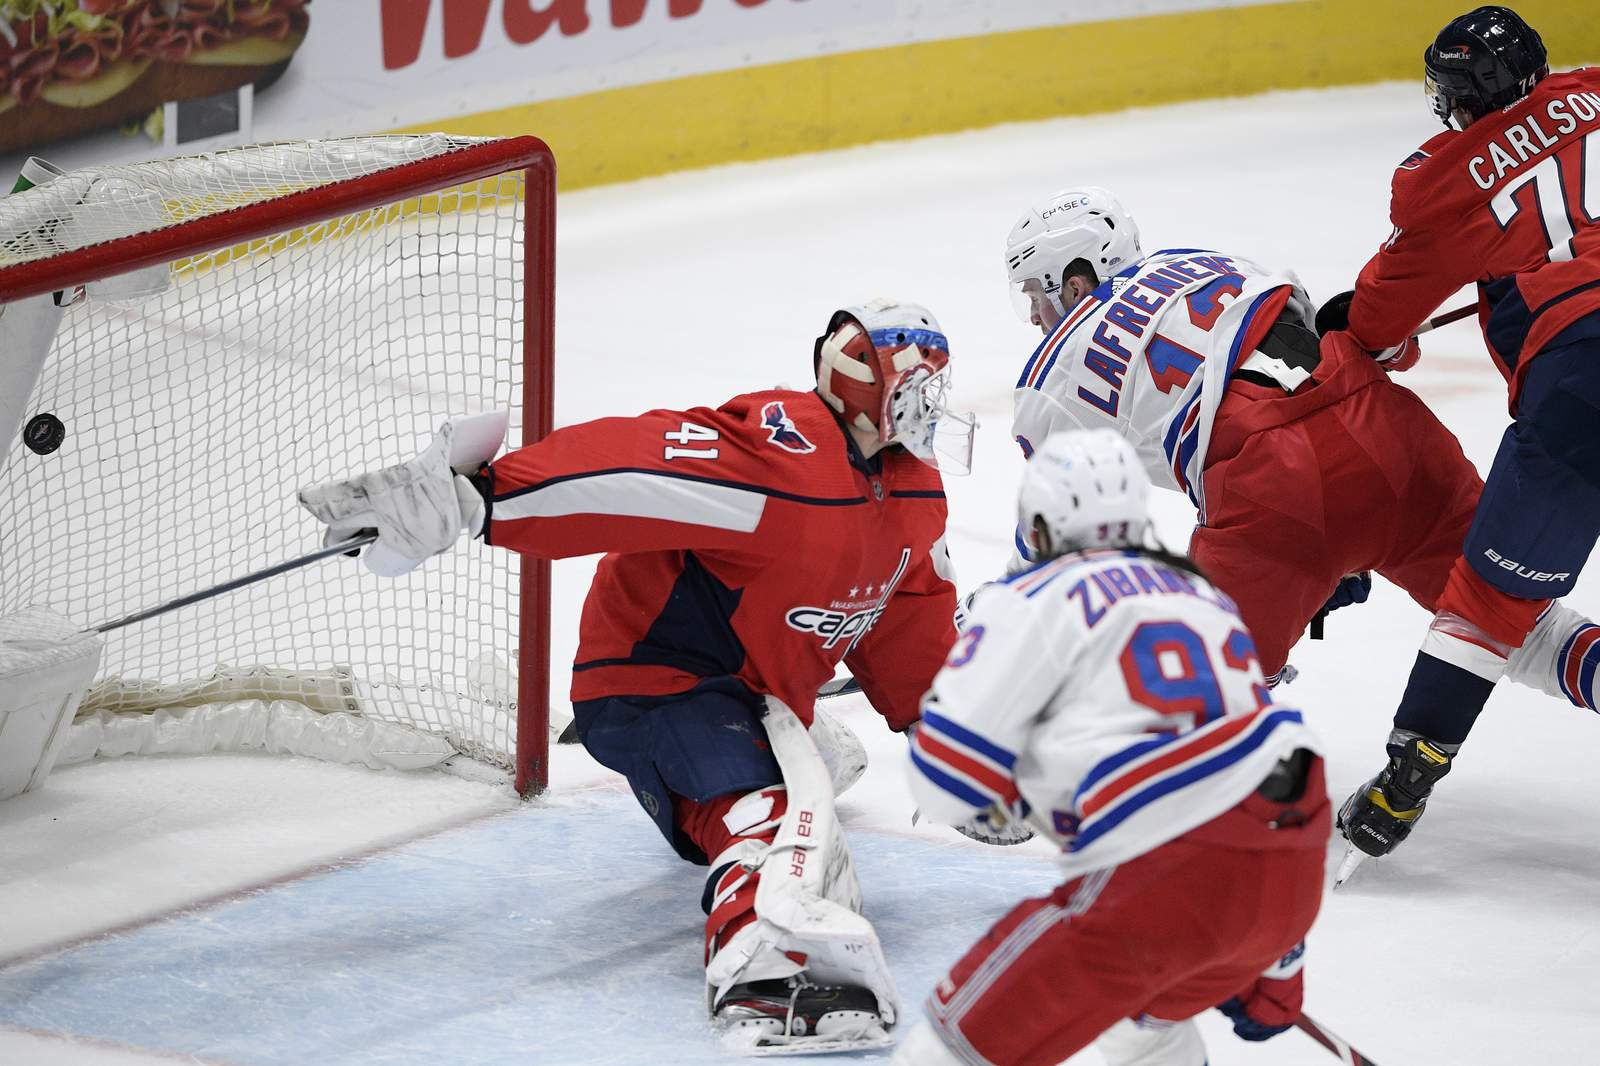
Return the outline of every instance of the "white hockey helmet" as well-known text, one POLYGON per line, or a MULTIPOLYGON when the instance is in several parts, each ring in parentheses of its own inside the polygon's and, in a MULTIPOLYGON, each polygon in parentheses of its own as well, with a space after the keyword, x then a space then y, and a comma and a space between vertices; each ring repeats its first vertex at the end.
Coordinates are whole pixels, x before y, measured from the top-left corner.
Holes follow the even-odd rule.
POLYGON ((1149 523, 1147 500, 1149 479, 1133 447, 1111 428, 1055 432, 1032 454, 1026 466, 1019 494, 1019 527, 1030 541, 1034 539, 1036 520, 1043 520, 1050 544, 1032 546, 1041 558, 1089 548, 1138 546, 1143 543, 1149 523))
POLYGON ((1044 203, 1027 209, 1014 226, 1007 237, 1006 258, 1014 305, 1024 321, 1032 318, 1031 298, 1022 291, 1023 282, 1036 278, 1059 317, 1067 312, 1059 297, 1066 267, 1080 257, 1089 262, 1102 282, 1142 257, 1136 222, 1110 191, 1090 186, 1060 192, 1044 203))

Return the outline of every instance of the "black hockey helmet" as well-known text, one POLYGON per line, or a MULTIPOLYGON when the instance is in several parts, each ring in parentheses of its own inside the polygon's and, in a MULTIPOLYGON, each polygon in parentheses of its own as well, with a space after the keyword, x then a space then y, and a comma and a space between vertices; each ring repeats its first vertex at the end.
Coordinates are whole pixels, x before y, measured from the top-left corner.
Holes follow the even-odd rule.
POLYGON ((1425 51, 1426 88, 1434 113, 1448 128, 1465 129, 1471 122, 1521 99, 1549 72, 1546 49, 1538 33, 1510 8, 1486 5, 1450 21, 1425 51))

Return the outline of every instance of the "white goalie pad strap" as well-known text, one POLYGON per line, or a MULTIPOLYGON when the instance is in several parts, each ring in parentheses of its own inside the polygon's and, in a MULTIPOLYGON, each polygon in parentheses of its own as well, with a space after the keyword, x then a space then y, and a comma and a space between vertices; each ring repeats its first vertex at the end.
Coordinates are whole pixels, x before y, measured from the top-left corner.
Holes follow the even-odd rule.
POLYGON ((807 973, 819 983, 844 983, 866 987, 876 995, 884 1025, 892 1024, 898 1008, 898 997, 875 930, 861 914, 861 890, 834 811, 831 779, 806 728, 786 705, 769 695, 764 721, 773 752, 781 767, 788 792, 788 810, 763 861, 756 895, 757 939, 770 939, 779 950, 805 953, 807 973))
MULTIPOLYGON (((773 817, 776 795, 784 786, 775 786, 744 795, 729 808, 722 820, 728 832, 736 836, 756 836, 776 827, 781 819, 773 817)), ((714 868, 723 862, 720 855, 712 864, 714 868)))
POLYGON ((44 608, 33 607, 0 619, 0 800, 40 786, 53 767, 65 741, 71 721, 98 667, 104 640, 96 633, 82 633, 67 619, 44 608))

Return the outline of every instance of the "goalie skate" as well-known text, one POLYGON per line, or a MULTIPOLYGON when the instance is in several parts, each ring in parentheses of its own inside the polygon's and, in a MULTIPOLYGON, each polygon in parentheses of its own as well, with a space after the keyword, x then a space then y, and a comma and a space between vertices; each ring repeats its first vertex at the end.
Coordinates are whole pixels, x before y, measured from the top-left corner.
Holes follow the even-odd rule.
POLYGON ((891 1045, 874 992, 860 986, 815 984, 803 973, 786 978, 742 982, 729 988, 713 1006, 714 1023, 723 1031, 723 1042, 730 1050, 749 1055, 782 1055, 815 1054, 887 1047, 891 1045))

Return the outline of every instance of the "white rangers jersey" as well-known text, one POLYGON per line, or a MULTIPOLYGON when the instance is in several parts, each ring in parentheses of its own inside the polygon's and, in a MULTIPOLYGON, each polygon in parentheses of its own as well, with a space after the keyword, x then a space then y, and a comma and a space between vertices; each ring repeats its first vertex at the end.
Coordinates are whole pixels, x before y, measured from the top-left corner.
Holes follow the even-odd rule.
POLYGON ((1141 551, 1101 551, 1063 556, 986 587, 975 601, 967 628, 934 681, 911 745, 912 789, 924 815, 957 825, 995 804, 1060 844, 1070 877, 1139 856, 1226 812, 1259 787, 1280 759, 1299 748, 1321 750, 1298 710, 1271 703, 1253 644, 1231 601, 1202 578, 1141 551))
POLYGON ((1292 274, 1270 272, 1244 259, 1195 249, 1157 251, 1106 282, 1078 303, 1034 352, 1018 380, 1014 397, 1013 433, 1027 455, 1054 430, 1110 427, 1134 445, 1154 484, 1183 491, 1205 514, 1201 475, 1215 415, 1230 376, 1252 354, 1251 349, 1285 307, 1309 328, 1315 311, 1292 274))

